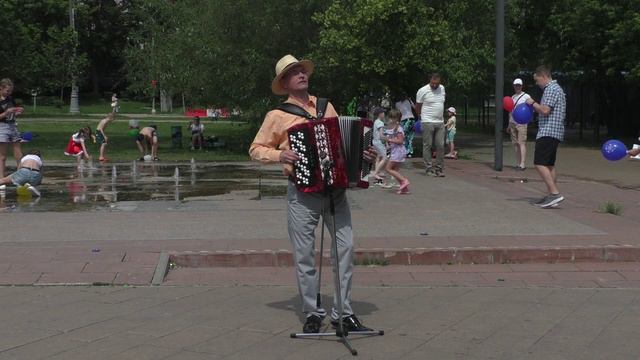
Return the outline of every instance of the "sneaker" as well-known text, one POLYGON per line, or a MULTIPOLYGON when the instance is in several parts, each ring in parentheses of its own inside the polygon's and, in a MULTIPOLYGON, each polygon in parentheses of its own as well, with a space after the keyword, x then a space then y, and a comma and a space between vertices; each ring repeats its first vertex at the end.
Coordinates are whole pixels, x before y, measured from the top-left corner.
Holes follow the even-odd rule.
POLYGON ((383 183, 379 185, 381 186, 381 187, 385 189, 389 189, 393 187, 392 186, 391 184, 383 183))
POLYGON ((3 185, 0 185, 0 190, 5 190, 6 189, 6 185, 5 184, 1 184, 3 185))
POLYGON ((26 182, 24 186, 26 186, 28 191, 34 196, 39 197, 41 196, 41 194, 37 188, 33 186, 26 182))
POLYGON ((410 152, 408 155, 407 153, 407 158, 412 158, 412 154, 410 152))
POLYGON ((315 315, 311 315, 306 318, 306 321, 303 327, 303 333, 319 333, 320 329, 322 325, 322 318, 319 316, 315 315))
POLYGON ((397 194, 403 195, 408 194, 410 194, 410 192, 408 188, 403 188, 405 189, 399 190, 398 189, 397 194))
MULTIPOLYGON (((342 322, 343 330, 349 332, 372 331, 374 330, 365 326, 359 321, 355 315, 349 315, 351 316, 343 317, 342 322)), ((332 318, 331 323, 334 328, 338 328, 338 320, 332 318)))
POLYGON ((426 175, 429 176, 435 176, 435 173, 432 168, 427 168, 426 171, 426 175))
POLYGON ((408 180, 406 180, 402 182, 399 187, 399 190, 402 191, 405 189, 407 189, 410 183, 408 180))
POLYGON ((526 167, 516 166, 515 169, 517 171, 525 171, 526 169, 526 167))
POLYGON ((445 177, 445 175, 443 171, 441 170, 436 170, 435 173, 435 177, 445 177))
POLYGON ((533 202, 534 205, 540 205, 546 202, 548 197, 549 196, 546 196, 537 201, 533 202))
POLYGON ((547 196, 545 201, 540 204, 537 205, 541 207, 542 208, 548 208, 558 204, 563 201, 564 201, 564 197, 562 195, 558 194, 552 194, 548 196, 547 196))

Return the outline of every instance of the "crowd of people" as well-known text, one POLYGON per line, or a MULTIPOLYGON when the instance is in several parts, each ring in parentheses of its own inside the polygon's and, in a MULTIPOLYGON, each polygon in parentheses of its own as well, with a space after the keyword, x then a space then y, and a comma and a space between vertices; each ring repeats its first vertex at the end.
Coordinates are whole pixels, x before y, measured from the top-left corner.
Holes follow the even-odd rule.
MULTIPOLYGON (((252 159, 265 163, 282 163, 284 173, 289 179, 287 198, 289 235, 294 251, 294 260, 305 321, 303 327, 305 333, 319 333, 327 312, 316 300, 319 286, 314 254, 315 231, 321 216, 326 222, 335 223, 338 252, 334 261, 339 272, 338 285, 340 297, 334 296, 334 307, 330 314, 331 323, 334 327, 341 321, 348 332, 371 331, 356 318, 350 298, 353 269, 353 236, 348 201, 344 189, 335 189, 333 196, 336 206, 334 214, 329 214, 326 194, 307 192, 296 186, 294 167, 307 161, 289 147, 288 129, 311 119, 336 117, 337 113, 330 102, 323 115, 318 113, 318 98, 309 94, 309 79, 315 67, 310 60, 298 60, 290 54, 277 61, 272 87, 273 94, 287 96, 286 103, 303 109, 306 116, 285 112, 283 105, 268 113, 249 150, 252 159), (338 315, 336 304, 342 305, 343 313, 338 315)), ((455 143, 457 113, 455 107, 445 108, 446 93, 439 73, 432 73, 429 82, 418 90, 414 101, 405 95, 390 108, 389 100, 373 111, 373 139, 371 147, 364 149, 363 157, 372 164, 371 178, 376 185, 391 187, 385 180, 385 172, 396 180, 399 195, 409 194, 410 180, 400 172, 402 163, 413 156, 413 138, 415 130, 422 131, 423 155, 426 175, 440 178, 444 177, 444 158, 457 159, 455 143), (449 150, 445 155, 445 143, 449 143, 449 150)), ((559 145, 564 139, 564 124, 566 113, 566 97, 564 91, 552 77, 549 67, 541 66, 536 69, 533 77, 536 84, 543 92, 539 102, 524 92, 524 80, 519 78, 513 80, 514 93, 512 97, 514 104, 528 104, 533 112, 538 113, 538 129, 535 142, 534 166, 546 187, 547 194, 535 204, 541 208, 557 207, 564 199, 557 186, 556 158, 559 145)), ((516 155, 515 170, 525 171, 527 126, 516 123, 511 116, 508 128, 516 155)), ((357 106, 358 116, 366 116, 364 107, 357 106)), ((640 153, 640 148, 627 152, 632 156, 640 153)), ((356 110, 356 102, 352 101, 349 107, 350 111, 356 110)))

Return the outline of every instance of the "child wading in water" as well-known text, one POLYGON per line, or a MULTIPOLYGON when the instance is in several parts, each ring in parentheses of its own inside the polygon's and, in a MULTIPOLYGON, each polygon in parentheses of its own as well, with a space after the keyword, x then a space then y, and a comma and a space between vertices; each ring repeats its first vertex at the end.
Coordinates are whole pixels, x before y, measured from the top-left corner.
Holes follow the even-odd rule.
POLYGON ((87 127, 79 129, 77 133, 74 133, 71 137, 64 153, 65 155, 69 156, 73 156, 77 158, 78 164, 83 159, 90 160, 91 158, 88 152, 85 144, 85 140, 91 139, 92 135, 91 127, 87 127))
POLYGON ((17 170, 9 176, 0 179, 0 184, 4 185, 11 184, 18 186, 24 186, 35 196, 41 196, 40 191, 35 187, 41 184, 42 178, 42 174, 41 169, 43 165, 40 151, 35 149, 28 152, 28 154, 21 158, 17 170))
POLYGON ((99 161, 103 162, 110 160, 105 157, 105 152, 108 142, 108 138, 104 131, 109 124, 115 119, 115 112, 110 113, 104 118, 100 121, 96 129, 96 143, 100 146, 99 155, 99 161))
POLYGON ((389 128, 385 131, 385 135, 384 137, 391 146, 390 158, 385 171, 396 179, 400 185, 398 192, 398 194, 408 194, 409 192, 408 186, 410 184, 408 179, 400 174, 399 169, 401 164, 405 161, 406 153, 406 149, 404 145, 404 132, 400 124, 402 115, 400 111, 393 109, 388 112, 389 124, 389 128))

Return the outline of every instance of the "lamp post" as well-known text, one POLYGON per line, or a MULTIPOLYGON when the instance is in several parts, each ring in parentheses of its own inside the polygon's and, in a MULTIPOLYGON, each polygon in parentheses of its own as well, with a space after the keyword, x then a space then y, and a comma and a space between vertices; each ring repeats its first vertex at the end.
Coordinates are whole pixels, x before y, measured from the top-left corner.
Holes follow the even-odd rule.
MULTIPOLYGON (((79 103, 79 93, 77 84, 75 64, 76 62, 76 43, 74 42, 73 54, 71 64, 71 89, 70 106, 69 110, 70 114, 80 114, 79 103)), ((72 30, 76 36, 77 41, 77 35, 75 27, 75 15, 74 0, 69 0, 69 19, 72 30)))
POLYGON ((504 37, 505 15, 505 0, 496 0, 496 70, 495 93, 494 104, 495 102, 495 132, 494 169, 501 172, 503 168, 503 139, 502 135, 503 119, 502 107, 497 103, 502 100, 504 84, 504 37))
POLYGON ((33 111, 35 114, 36 110, 36 99, 39 91, 37 90, 39 89, 32 89, 31 92, 31 94, 33 98, 33 111))

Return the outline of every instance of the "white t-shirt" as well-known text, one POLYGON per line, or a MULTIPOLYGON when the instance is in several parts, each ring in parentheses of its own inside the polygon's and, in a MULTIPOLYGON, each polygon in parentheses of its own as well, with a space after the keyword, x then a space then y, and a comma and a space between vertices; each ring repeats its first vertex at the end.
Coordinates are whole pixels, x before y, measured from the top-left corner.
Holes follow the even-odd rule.
MULTIPOLYGON (((512 95, 512 98, 514 102, 514 107, 521 104, 526 103, 527 100, 531 98, 529 94, 522 92, 520 95, 516 94, 512 95)), ((511 113, 509 113, 509 119, 510 123, 512 123, 517 124, 513 118, 511 113)))
POLYGON ((379 118, 374 121, 373 129, 374 127, 374 134, 373 139, 372 141, 376 143, 382 143, 381 138, 382 135, 384 135, 384 126, 385 128, 384 122, 380 119, 379 118))
POLYGON ((402 114, 401 120, 409 119, 415 117, 413 116, 412 107, 413 103, 408 99, 405 99, 405 100, 397 102, 395 104, 396 109, 399 110, 402 114))
POLYGON ((456 118, 455 116, 451 116, 447 121, 448 122, 444 125, 448 128, 446 129, 450 131, 456 132, 456 118))
POLYGON ((202 123, 198 124, 193 123, 189 125, 189 128, 192 133, 195 132, 203 132, 204 130, 204 126, 202 123))
POLYGON ((84 143, 84 139, 80 133, 78 132, 79 133, 74 133, 72 136, 73 141, 76 143, 84 143))
POLYGON ((437 89, 433 90, 429 84, 428 84, 418 90, 416 97, 416 103, 422 103, 421 116, 421 122, 434 123, 444 123, 444 117, 445 89, 443 85, 439 85, 437 89))
POLYGON ((20 161, 21 165, 25 162, 29 160, 34 160, 41 168, 42 164, 42 161, 40 157, 36 155, 32 154, 28 154, 28 155, 23 156, 20 161))

